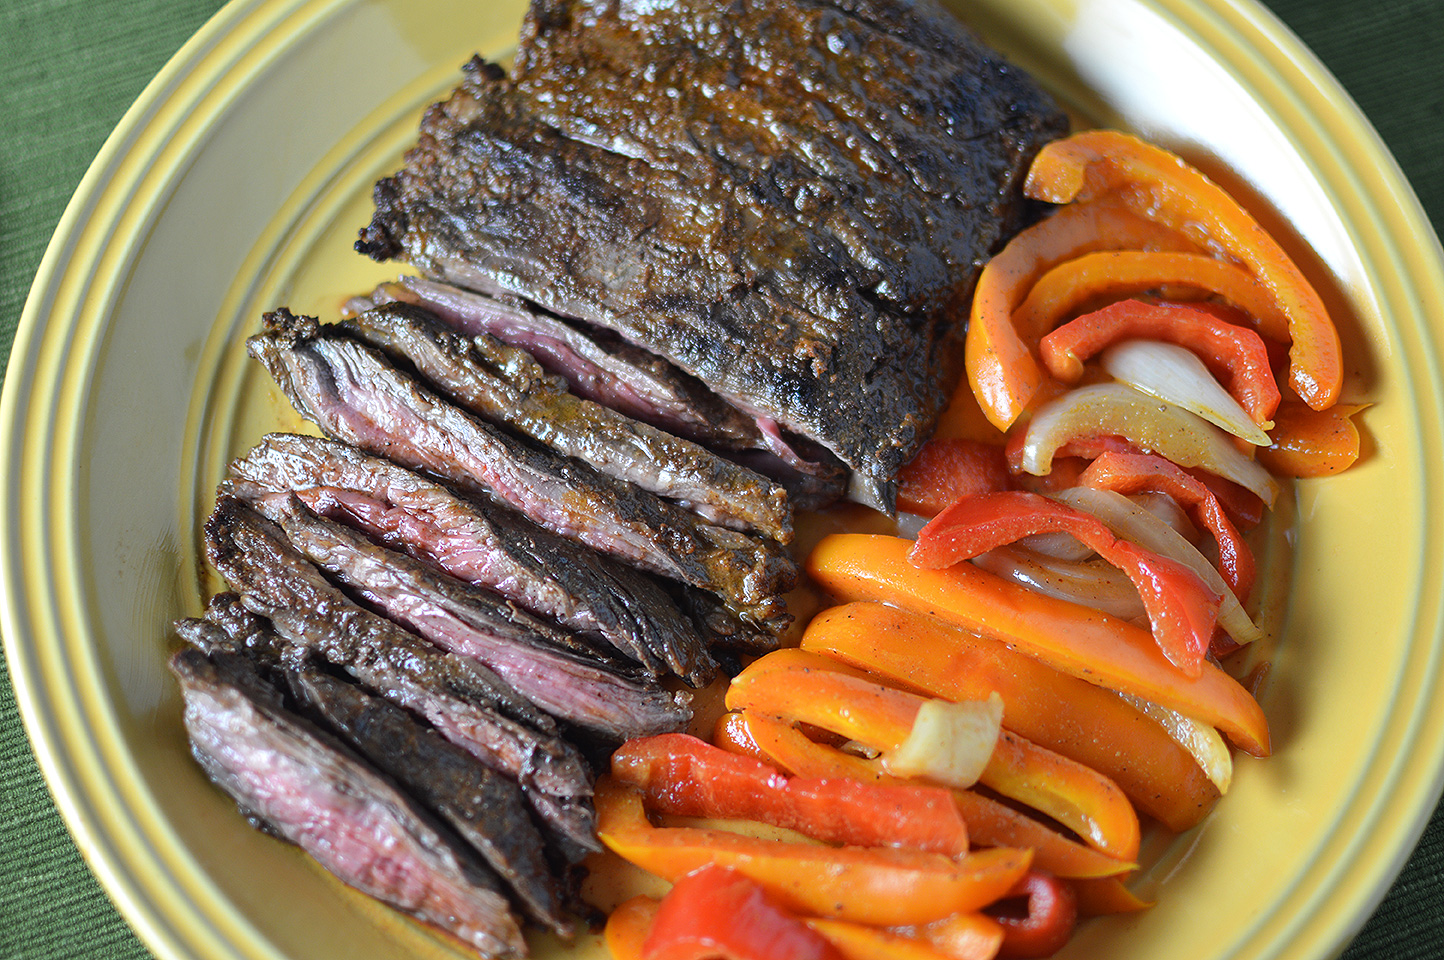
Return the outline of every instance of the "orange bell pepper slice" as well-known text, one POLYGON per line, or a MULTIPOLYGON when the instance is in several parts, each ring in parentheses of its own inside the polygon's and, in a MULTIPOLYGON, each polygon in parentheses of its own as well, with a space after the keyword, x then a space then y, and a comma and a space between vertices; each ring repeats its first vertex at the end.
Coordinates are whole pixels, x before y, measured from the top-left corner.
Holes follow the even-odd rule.
MULTIPOLYGON (((968 827, 971 840, 983 845, 1033 849, 1035 866, 1066 877, 1101 877, 1117 875, 1132 870, 1136 864, 1110 856, 1068 838, 1052 828, 1003 803, 968 789, 951 791, 968 827)), ((876 763, 810 739, 788 721, 747 711, 734 711, 720 717, 714 737, 720 747, 768 761, 795 774, 821 778, 843 778, 881 784, 904 784, 910 782, 887 774, 876 763)))
POLYGON ((1201 254, 1172 252, 1114 251, 1087 255, 1062 263, 1042 276, 1013 315, 1014 326, 1026 340, 1039 340, 1086 304, 1134 296, 1158 288, 1187 288, 1222 297, 1253 319, 1262 335, 1286 343, 1288 339, 1287 318, 1280 314, 1268 290, 1247 271, 1230 263, 1201 254))
POLYGON ((1268 430, 1281 396, 1271 370, 1267 347, 1256 332, 1225 319, 1218 311, 1186 305, 1125 300, 1078 317, 1052 331, 1040 342, 1040 355, 1045 366, 1054 377, 1066 383, 1075 383, 1083 376, 1085 362, 1111 344, 1125 339, 1153 339, 1172 343, 1193 351, 1215 374, 1222 373, 1223 385, 1257 423, 1268 430))
MULTIPOLYGON (((828 658, 812 656, 822 664, 776 667, 767 664, 777 656, 769 653, 733 679, 727 694, 727 708, 781 717, 816 726, 885 752, 896 750, 910 733, 924 697, 891 688, 825 665, 828 658)), ((1122 861, 1135 859, 1140 839, 1137 815, 1118 786, 1098 772, 1004 730, 1000 735, 979 780, 984 786, 1043 813, 1073 830, 1093 847, 1122 861)), ((809 656, 795 651, 780 651, 792 664, 809 656)))
POLYGON ((921 927, 903 929, 898 932, 925 940, 931 944, 949 960, 988 960, 997 955, 1003 940, 1003 929, 994 919, 981 913, 961 914, 921 927))
POLYGON ((1001 444, 958 438, 934 438, 925 443, 911 461, 898 472, 898 510, 931 517, 961 497, 1009 489, 1009 476, 1001 444))
POLYGON ((723 749, 686 734, 677 733, 630 739, 611 755, 612 777, 643 790, 648 808, 680 816, 754 820, 790 829, 825 842, 858 846, 897 846, 959 856, 969 851, 966 826, 948 790, 940 787, 878 785, 852 780, 791 777, 769 763, 723 749))
POLYGON ((1258 703, 1231 677, 1207 661, 1198 677, 1188 677, 1165 658, 1148 631, 1076 604, 1041 595, 965 563, 938 571, 921 570, 907 560, 912 543, 902 538, 860 534, 832 534, 820 541, 808 558, 806 570, 816 583, 839 601, 875 600, 938 616, 971 631, 1003 641, 1061 671, 1087 681, 1142 697, 1219 728, 1234 744, 1254 756, 1270 755, 1268 723, 1258 703))
MULTIPOLYGON (((1013 326, 1013 315, 1038 277, 1057 264, 1092 251, 1118 249, 1198 250, 1197 246, 1178 231, 1162 226, 1132 211, 1127 204, 1110 197, 1098 202, 1068 206, 1018 234, 983 268, 976 286, 965 342, 966 379, 957 391, 970 390, 988 421, 1005 432, 1033 401, 1045 378, 1032 352, 1033 345, 1025 341, 1013 326)), ((961 395, 952 402, 960 406, 967 402, 961 395)))
POLYGON ((1003 939, 1002 927, 981 913, 958 914, 959 922, 952 918, 920 928, 879 928, 836 920, 804 919, 804 923, 827 939, 849 960, 991 960, 998 955, 1003 939), (961 924, 968 924, 965 933, 961 924))
POLYGON ((908 558, 918 568, 945 569, 988 551, 1038 533, 1065 532, 1092 549, 1104 560, 1126 573, 1143 601, 1158 644, 1170 661, 1189 676, 1199 676, 1216 623, 1220 598, 1188 566, 1118 537, 1098 518, 1038 494, 1021 491, 1007 491, 965 498, 954 503, 921 529, 908 558))
POLYGON ((1110 691, 1068 675, 999 642, 962 629, 939 618, 873 602, 857 602, 825 609, 811 620, 801 640, 801 649, 822 653, 928 695, 953 699, 981 699, 996 690, 1004 700, 1004 727, 1110 777, 1140 809, 1177 833, 1198 823, 1220 795, 1190 755, 1155 722, 1110 691))
POLYGON ((1077 895, 1080 915, 1086 917, 1138 912, 1150 908, 1154 903, 1142 899, 1128 889, 1121 879, 1114 877, 1102 878, 1078 878, 1071 881, 1077 895))
POLYGON ((758 883, 783 908, 807 915, 886 926, 904 926, 928 923, 957 913, 975 911, 1001 897, 1026 873, 1031 861, 1031 852, 1007 847, 971 853, 958 860, 940 854, 894 848, 836 847, 755 839, 726 831, 686 827, 656 827, 646 818, 641 791, 603 776, 594 787, 598 837, 614 854, 671 882, 707 865, 728 866, 758 883))
POLYGON ((622 902, 607 917, 603 938, 612 960, 643 960, 643 949, 660 905, 657 899, 643 895, 639 895, 622 902))
POLYGON ((1352 466, 1360 455, 1360 434, 1351 417, 1362 409, 1363 405, 1339 405, 1319 412, 1299 403, 1284 402, 1277 411, 1274 428, 1271 432, 1272 445, 1257 449, 1256 458, 1276 475, 1298 477, 1318 477, 1336 474, 1352 466))
POLYGON ((1127 203, 1136 213, 1183 232, 1248 269, 1270 292, 1278 308, 1287 318, 1290 348, 1289 384, 1312 409, 1325 409, 1336 401, 1341 387, 1343 367, 1339 337, 1320 297, 1276 241, 1230 195, 1176 155, 1116 130, 1086 131, 1046 145, 1035 158, 1025 184, 1025 193, 1032 198, 1063 204, 1113 196, 1127 203))

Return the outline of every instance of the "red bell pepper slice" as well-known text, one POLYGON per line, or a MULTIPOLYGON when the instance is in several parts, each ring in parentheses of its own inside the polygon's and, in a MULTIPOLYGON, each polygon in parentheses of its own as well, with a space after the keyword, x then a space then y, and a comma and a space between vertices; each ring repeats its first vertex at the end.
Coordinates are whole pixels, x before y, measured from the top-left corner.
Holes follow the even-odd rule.
POLYGON ((843 960, 843 956, 826 938, 774 903, 759 885, 733 869, 708 865, 679 879, 661 902, 643 948, 643 960, 705 960, 712 957, 727 960, 843 960))
POLYGON ((844 779, 790 777, 771 764, 724 750, 689 735, 676 733, 629 740, 611 756, 612 777, 643 790, 648 808, 682 816, 753 820, 791 829, 822 841, 855 846, 899 846, 957 856, 968 852, 968 830, 949 790, 939 787, 885 786, 844 779))
MULTIPOLYGON (((1262 521, 1266 505, 1258 495, 1239 485, 1201 468, 1190 468, 1183 471, 1204 485, 1219 502, 1225 513, 1238 528, 1251 530, 1262 521)), ((1145 455, 1144 451, 1121 436, 1099 435, 1071 440, 1059 448, 1054 457, 1054 473, 1059 469, 1060 461, 1071 474, 1073 481, 1065 486, 1076 486, 1081 480, 1082 466, 1073 471, 1073 466, 1079 459, 1092 461, 1110 452, 1133 455, 1145 455)), ((1010 438, 1007 453, 1011 469, 1022 469, 1013 465, 1021 458, 1023 432, 1019 431, 1015 436, 1010 438)))
POLYGON ((929 522, 920 532, 908 559, 922 569, 940 570, 994 548, 1037 533, 1063 532, 1071 535, 1125 572, 1138 590, 1152 625, 1155 640, 1166 657, 1189 677, 1198 677, 1214 630, 1220 600, 1189 567, 1120 539, 1097 518, 1042 496, 1019 490, 962 499, 929 522))
MULTIPOLYGON (((1122 874, 1134 869, 1134 862, 1117 859, 1064 836, 1058 830, 998 800, 970 790, 954 790, 953 797, 969 827, 970 839, 987 846, 1026 848, 1033 850, 1033 865, 1062 876, 1094 878, 1122 874)), ((812 740, 790 722, 749 711, 733 711, 719 719, 715 736, 720 747, 764 759, 801 775, 857 779, 868 783, 899 784, 906 782, 885 773, 877 763, 812 740)))
POLYGON ((1102 453, 1080 476, 1081 485, 1115 491, 1126 495, 1142 491, 1166 493, 1191 513, 1194 522, 1210 531, 1218 545, 1220 571, 1240 601, 1245 601, 1252 588, 1256 574, 1256 565, 1252 551, 1228 517, 1214 492, 1200 480, 1164 458, 1149 454, 1109 452, 1102 453))
POLYGON ((1268 425, 1280 401, 1280 393, 1272 373, 1266 344, 1253 330, 1231 323, 1212 310, 1194 306, 1126 300, 1080 316, 1050 332, 1040 343, 1040 356, 1051 375, 1067 383, 1076 383, 1082 376, 1084 362, 1113 343, 1128 339, 1153 339, 1172 343, 1193 351, 1217 375, 1223 373, 1224 386, 1257 424, 1268 425))
POLYGON ((1009 480, 1002 445, 963 438, 935 438, 924 444, 912 461, 899 471, 897 505, 900 510, 931 517, 960 497, 1009 489, 1009 480))
POLYGON ((1039 958, 1051 956, 1065 945, 1072 935, 1078 919, 1078 897, 1071 885, 1045 872, 1030 869, 1013 893, 1026 897, 1026 913, 1020 917, 1004 913, 996 907, 988 912, 1003 927, 1003 939, 999 956, 1011 958, 1039 958))
POLYGON ((673 882, 707 865, 730 866, 759 884, 784 907, 804 915, 847 920, 885 926, 901 926, 928 923, 961 911, 978 910, 1009 891, 1031 866, 1031 851, 999 847, 954 858, 931 852, 883 847, 834 847, 809 841, 787 842, 750 837, 724 830, 689 827, 656 827, 647 819, 641 791, 604 776, 596 784, 594 797, 598 837, 614 854, 646 871, 673 882))

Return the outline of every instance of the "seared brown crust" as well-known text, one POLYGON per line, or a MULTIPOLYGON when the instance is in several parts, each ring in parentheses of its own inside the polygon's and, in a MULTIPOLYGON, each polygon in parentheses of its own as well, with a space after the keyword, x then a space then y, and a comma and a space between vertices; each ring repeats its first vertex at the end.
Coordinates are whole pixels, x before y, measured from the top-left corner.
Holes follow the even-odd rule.
POLYGON ((357 247, 378 259, 404 257, 430 275, 473 288, 511 292, 564 316, 612 328, 697 376, 722 396, 826 446, 853 470, 852 497, 891 511, 894 473, 929 433, 960 372, 962 321, 979 265, 1018 222, 1025 208, 1017 184, 1037 147, 1066 128, 1065 116, 1035 87, 930 4, 754 2, 724 11, 704 0, 662 5, 560 1, 535 4, 524 35, 514 83, 493 65, 473 60, 453 97, 428 111, 404 169, 375 187, 376 214, 357 247))

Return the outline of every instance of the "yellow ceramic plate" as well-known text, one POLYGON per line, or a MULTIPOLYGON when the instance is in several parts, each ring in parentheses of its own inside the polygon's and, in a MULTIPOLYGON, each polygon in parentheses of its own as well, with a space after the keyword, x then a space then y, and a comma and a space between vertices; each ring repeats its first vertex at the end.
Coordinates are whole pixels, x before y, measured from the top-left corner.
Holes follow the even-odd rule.
MULTIPOLYGON (((21 707, 46 776, 88 861, 142 938, 163 958, 428 957, 454 955, 451 945, 329 880, 299 854, 248 828, 187 757, 176 691, 163 666, 173 618, 199 610, 204 589, 194 540, 223 461, 285 416, 237 346, 262 311, 281 304, 330 316, 343 298, 384 275, 348 250, 368 211, 369 183, 396 163, 423 105, 443 92, 473 48, 501 57, 514 41, 520 4, 435 0, 237 0, 196 36, 153 83, 107 143, 68 209, 38 275, 13 349, 0 414, 5 471, 0 481, 4 640, 21 707)), ((1439 346, 1444 288, 1437 242, 1390 158, 1331 78, 1276 22, 1245 0, 993 0, 968 4, 971 19, 1093 121, 1126 125, 1178 149, 1234 188, 1287 239, 1338 315, 1350 362, 1349 395, 1369 400, 1367 460, 1340 478, 1300 484, 1293 592, 1266 707, 1276 736, 1275 759, 1240 762, 1233 791, 1199 829, 1149 848, 1144 884, 1159 900, 1149 913, 1087 924, 1065 956, 1162 960, 1325 957, 1344 944, 1385 890, 1438 797, 1444 760, 1444 682, 1441 678, 1441 552, 1427 549, 1426 531, 1444 531, 1439 346)))

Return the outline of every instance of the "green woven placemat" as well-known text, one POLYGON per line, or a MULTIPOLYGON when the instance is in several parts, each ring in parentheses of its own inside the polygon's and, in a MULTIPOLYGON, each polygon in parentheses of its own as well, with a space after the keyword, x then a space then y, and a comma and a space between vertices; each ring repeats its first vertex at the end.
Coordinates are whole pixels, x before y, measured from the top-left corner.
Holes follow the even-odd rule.
MULTIPOLYGON (((155 5, 117 0, 4 0, 0 5, 0 219, 0 371, 9 352, 20 310, 45 246, 69 198, 103 140, 147 82, 220 4, 217 0, 173 0, 155 5)), ((18 718, 8 675, 0 669, 0 960, 143 960, 149 955, 107 900, 70 841, 42 781, 18 718)), ((1346 0, 1274 0, 1268 5, 1318 53, 1371 118, 1414 186, 1437 231, 1444 216, 1444 4, 1433 0, 1401 0, 1364 4, 1346 0)), ((1444 955, 1444 814, 1437 813, 1393 889, 1345 955, 1346 960, 1432 960, 1444 955)), ((1247 883, 1247 865, 1241 865, 1239 882, 1247 883)))

